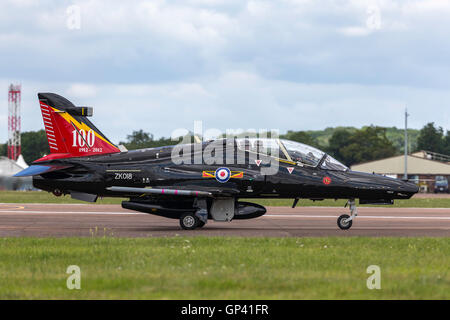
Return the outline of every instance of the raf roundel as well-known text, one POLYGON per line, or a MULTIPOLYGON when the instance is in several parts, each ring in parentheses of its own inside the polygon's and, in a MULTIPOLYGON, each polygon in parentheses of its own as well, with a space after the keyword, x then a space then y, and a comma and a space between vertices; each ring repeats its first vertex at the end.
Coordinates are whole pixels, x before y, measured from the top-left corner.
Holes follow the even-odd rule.
POLYGON ((218 168, 215 172, 215 177, 217 181, 223 183, 227 182, 230 178, 231 176, 231 172, 228 168, 222 167, 223 168, 218 168))

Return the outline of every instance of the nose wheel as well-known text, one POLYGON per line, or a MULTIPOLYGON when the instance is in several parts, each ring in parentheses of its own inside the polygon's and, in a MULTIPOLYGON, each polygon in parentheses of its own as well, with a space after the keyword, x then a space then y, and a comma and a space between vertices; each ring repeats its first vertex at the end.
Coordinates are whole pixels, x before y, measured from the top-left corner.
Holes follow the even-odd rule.
POLYGON ((351 228, 352 224, 352 220, 349 220, 350 216, 346 214, 342 214, 344 215, 339 216, 337 220, 338 227, 343 230, 347 230, 347 229, 351 228))
POLYGON ((344 214, 338 217, 337 222, 338 227, 343 230, 347 230, 351 228, 353 220, 356 218, 357 214, 357 210, 356 206, 355 201, 354 199, 350 199, 345 206, 349 205, 351 215, 344 214))

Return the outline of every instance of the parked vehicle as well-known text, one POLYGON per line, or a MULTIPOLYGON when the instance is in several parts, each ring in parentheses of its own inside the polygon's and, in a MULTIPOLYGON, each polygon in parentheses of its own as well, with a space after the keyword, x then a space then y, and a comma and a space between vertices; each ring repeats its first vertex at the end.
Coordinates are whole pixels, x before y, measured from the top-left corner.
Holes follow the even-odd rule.
POLYGON ((442 192, 443 193, 449 193, 449 184, 447 178, 443 176, 436 176, 435 180, 434 189, 434 193, 442 192))

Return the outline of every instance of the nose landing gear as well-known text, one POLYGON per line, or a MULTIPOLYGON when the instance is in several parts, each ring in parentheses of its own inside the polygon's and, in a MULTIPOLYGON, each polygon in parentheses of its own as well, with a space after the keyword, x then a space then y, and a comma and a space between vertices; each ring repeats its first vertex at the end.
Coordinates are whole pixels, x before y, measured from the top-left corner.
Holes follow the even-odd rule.
POLYGON ((357 214, 357 210, 355 202, 355 199, 351 199, 347 202, 346 206, 349 205, 351 216, 350 216, 346 214, 341 215, 337 220, 338 227, 343 230, 346 230, 351 228, 353 220, 356 218, 357 214))

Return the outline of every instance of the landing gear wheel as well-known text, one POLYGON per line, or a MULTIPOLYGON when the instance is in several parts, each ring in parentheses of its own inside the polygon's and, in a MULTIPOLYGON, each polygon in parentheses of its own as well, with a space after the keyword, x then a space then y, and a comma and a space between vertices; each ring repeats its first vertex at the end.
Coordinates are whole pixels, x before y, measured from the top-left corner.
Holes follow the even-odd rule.
POLYGON ((193 230, 199 226, 199 222, 201 222, 197 216, 196 217, 194 213, 184 213, 180 218, 180 225, 183 229, 188 230, 193 230))
POLYGON ((347 220, 351 217, 350 216, 346 214, 342 214, 344 215, 339 216, 337 220, 338 227, 343 230, 346 230, 351 228, 353 220, 347 220))

